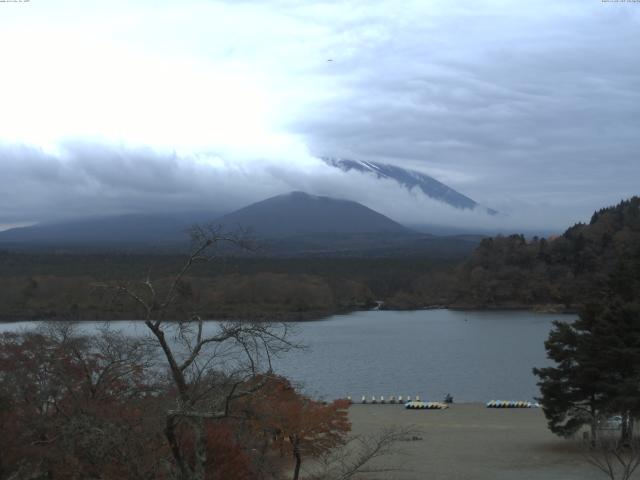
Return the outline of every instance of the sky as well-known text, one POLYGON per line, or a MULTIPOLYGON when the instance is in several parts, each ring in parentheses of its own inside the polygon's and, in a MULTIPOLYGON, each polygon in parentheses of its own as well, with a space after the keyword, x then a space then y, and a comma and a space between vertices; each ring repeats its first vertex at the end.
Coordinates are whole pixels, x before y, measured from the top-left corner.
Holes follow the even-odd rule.
POLYGON ((207 209, 220 213, 274 195, 294 190, 353 199, 405 223, 434 223, 480 228, 562 228, 588 219, 594 210, 640 193, 640 2, 521 0, 398 1, 180 0, 86 2, 33 0, 0 4, 0 229, 52 219, 138 212, 207 209), (423 172, 504 215, 491 217, 479 210, 462 212, 399 185, 354 172, 342 173, 318 161, 319 155, 389 163, 423 172))

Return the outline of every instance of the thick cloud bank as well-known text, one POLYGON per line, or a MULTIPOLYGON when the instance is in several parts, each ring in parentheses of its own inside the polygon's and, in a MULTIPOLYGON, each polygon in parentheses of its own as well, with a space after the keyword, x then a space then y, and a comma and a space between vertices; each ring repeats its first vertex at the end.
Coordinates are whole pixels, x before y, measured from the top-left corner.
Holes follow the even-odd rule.
POLYGON ((192 208, 228 209, 293 189, 354 199, 406 223, 443 223, 463 226, 557 228, 588 218, 593 210, 638 193, 640 173, 640 3, 574 0, 538 2, 491 0, 395 0, 302 2, 286 0, 180 1, 155 0, 95 2, 63 0, 3 5, 0 20, 0 61, 3 71, 0 106, 0 225, 101 213, 192 208), (314 160, 315 155, 382 162, 419 170, 509 217, 487 218, 479 212, 454 210, 414 192, 366 176, 334 172, 314 160))
POLYGON ((3 174, 0 178, 0 225, 129 213, 151 213, 208 210, 215 216, 272 196, 298 190, 310 193, 354 200, 408 225, 430 224, 480 229, 561 228, 569 215, 587 215, 592 212, 571 212, 570 206, 562 210, 522 203, 504 204, 506 215, 491 216, 480 210, 460 210, 426 196, 418 189, 408 190, 397 182, 354 171, 344 172, 310 156, 295 162, 284 164, 277 159, 228 160, 212 153, 185 156, 143 148, 119 147, 71 142, 54 154, 36 148, 19 145, 0 146, 0 161, 3 166, 3 174))

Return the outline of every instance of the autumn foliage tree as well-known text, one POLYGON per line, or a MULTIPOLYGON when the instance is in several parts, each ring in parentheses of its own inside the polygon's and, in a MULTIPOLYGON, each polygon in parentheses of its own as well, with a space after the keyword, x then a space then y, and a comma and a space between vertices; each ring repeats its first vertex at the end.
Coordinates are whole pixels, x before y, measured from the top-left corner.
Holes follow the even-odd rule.
MULTIPOLYGON (((166 439, 166 412, 174 408, 177 394, 171 382, 151 367, 153 356, 144 341, 131 339, 111 330, 104 330, 94 337, 83 336, 70 327, 61 325, 52 330, 26 333, 6 333, 0 336, 0 425, 4 434, 0 439, 0 478, 129 479, 174 479, 170 446, 166 439)), ((292 467, 298 479, 302 459, 325 453, 342 444, 350 428, 347 416, 347 403, 339 401, 326 405, 298 394, 286 379, 269 374, 252 377, 236 386, 236 391, 251 391, 255 394, 241 397, 229 407, 224 418, 203 418, 202 443, 206 451, 203 473, 205 480, 278 478, 292 467)), ((197 463, 198 434, 188 422, 178 422, 172 430, 182 458, 193 468, 197 463)), ((226 385, 219 378, 213 385, 226 385)))
POLYGON ((92 338, 75 334, 65 327, 48 332, 4 333, 0 338, 0 412, 3 434, 0 438, 0 478, 84 478, 154 478, 159 472, 163 448, 161 433, 154 420, 158 397, 154 374, 150 372, 146 348, 140 343, 107 330, 92 338))
POLYGON ((316 457, 344 444, 351 427, 348 417, 349 402, 345 400, 337 400, 329 404, 314 400, 298 393, 287 379, 280 377, 272 377, 258 395, 253 396, 242 408, 250 414, 250 422, 253 430, 264 438, 271 440, 271 444, 283 455, 287 455, 293 459, 293 480, 299 479, 303 458, 316 457))

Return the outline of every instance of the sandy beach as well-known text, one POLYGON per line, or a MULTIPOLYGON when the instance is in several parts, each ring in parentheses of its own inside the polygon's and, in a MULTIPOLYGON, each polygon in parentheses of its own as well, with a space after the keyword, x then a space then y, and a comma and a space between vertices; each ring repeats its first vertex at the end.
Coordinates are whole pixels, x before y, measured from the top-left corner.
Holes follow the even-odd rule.
POLYGON ((548 431, 542 409, 488 409, 482 404, 455 404, 446 410, 406 410, 400 405, 365 405, 355 404, 349 409, 354 434, 371 434, 380 429, 393 426, 414 426, 420 430, 419 440, 401 442, 398 446, 398 453, 385 458, 382 466, 402 467, 402 470, 366 477, 373 479, 416 480, 420 479, 437 480, 585 480, 605 478, 601 473, 587 463, 575 443, 557 437, 548 431))

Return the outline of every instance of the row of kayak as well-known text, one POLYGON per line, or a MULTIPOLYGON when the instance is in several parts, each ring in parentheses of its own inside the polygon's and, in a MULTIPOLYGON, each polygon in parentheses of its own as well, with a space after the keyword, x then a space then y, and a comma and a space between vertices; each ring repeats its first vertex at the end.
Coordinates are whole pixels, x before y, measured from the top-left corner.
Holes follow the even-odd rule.
MULTIPOLYGON (((397 398, 393 396, 386 400, 383 395, 377 398, 374 396, 369 400, 363 395, 361 402, 363 404, 383 404, 387 403, 392 404, 402 404, 409 409, 445 409, 449 407, 448 402, 427 402, 421 401, 419 396, 416 396, 416 399, 412 401, 411 397, 407 397, 403 400, 401 396, 397 398)), ((523 401, 492 400, 486 403, 486 408, 538 408, 541 406, 538 403, 523 401)), ((349 402, 352 403, 351 397, 348 397, 349 402)))
POLYGON ((510 401, 496 400, 492 400, 486 404, 487 408, 539 408, 540 404, 526 401, 510 401))
MULTIPOLYGON (((538 408, 540 404, 524 401, 510 401, 492 400, 486 404, 487 408, 538 408)), ((410 409, 444 409, 449 408, 449 404, 442 402, 433 402, 412 401, 405 403, 405 408, 410 409)))
POLYGON ((414 401, 410 401, 405 404, 405 409, 436 409, 440 410, 449 408, 449 404, 442 402, 430 402, 414 401))
MULTIPOLYGON (((404 397, 404 400, 402 396, 397 397, 393 396, 389 397, 386 401, 384 396, 377 397, 373 396, 368 400, 363 394, 361 401, 362 404, 368 404, 366 403, 375 404, 383 404, 387 403, 392 404, 405 404, 412 401, 411 396, 404 397)), ((414 401, 420 402, 420 396, 416 396, 414 401)), ((346 398, 351 402, 349 403, 353 403, 350 396, 346 398)))

